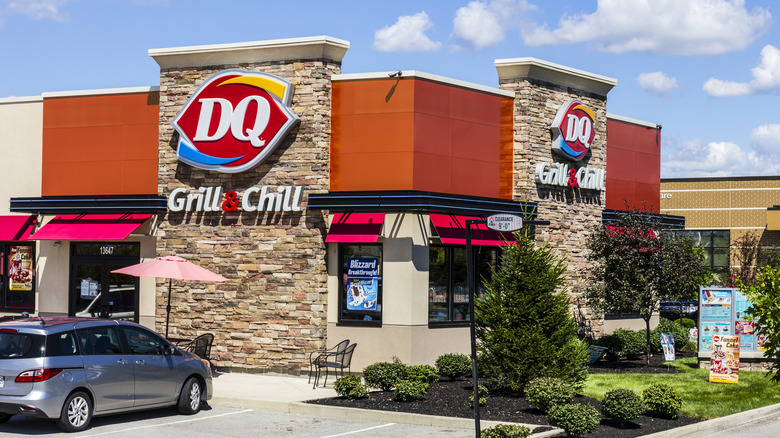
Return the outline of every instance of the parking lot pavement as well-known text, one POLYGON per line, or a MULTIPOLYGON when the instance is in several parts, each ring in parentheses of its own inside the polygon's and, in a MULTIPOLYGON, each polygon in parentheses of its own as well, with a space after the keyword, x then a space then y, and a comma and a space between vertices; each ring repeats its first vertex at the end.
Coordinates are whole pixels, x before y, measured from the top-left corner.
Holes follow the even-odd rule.
MULTIPOLYGON (((384 422, 317 417, 261 410, 220 407, 210 407, 193 416, 178 415, 174 410, 166 409, 94 418, 91 426, 87 431, 66 435, 76 437, 145 438, 151 436, 186 436, 191 438, 208 437, 228 437, 245 438, 249 436, 261 436, 271 438, 331 438, 367 435, 391 438, 430 437, 466 438, 475 436, 473 430, 441 427, 421 426, 384 422)), ((25 435, 40 437, 63 437, 62 433, 52 421, 15 416, 7 423, 0 426, 0 436, 25 435)))

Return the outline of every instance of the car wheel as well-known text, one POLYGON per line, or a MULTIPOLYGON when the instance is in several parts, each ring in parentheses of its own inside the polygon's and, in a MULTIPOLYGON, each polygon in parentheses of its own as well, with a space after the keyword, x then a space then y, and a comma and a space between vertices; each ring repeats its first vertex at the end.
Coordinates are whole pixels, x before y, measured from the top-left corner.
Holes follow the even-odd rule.
POLYGON ((190 377, 185 383, 180 394, 177 407, 180 414, 191 415, 198 413, 200 410, 201 404, 202 388, 200 383, 196 377, 190 377))
POLYGON ((4 413, 0 413, 0 424, 2 424, 8 422, 12 416, 12 414, 4 413))
POLYGON ((92 408, 91 401, 87 394, 81 391, 77 391, 70 395, 65 402, 60 417, 57 422, 59 428, 64 431, 69 432, 76 432, 85 430, 89 425, 92 415, 92 408))

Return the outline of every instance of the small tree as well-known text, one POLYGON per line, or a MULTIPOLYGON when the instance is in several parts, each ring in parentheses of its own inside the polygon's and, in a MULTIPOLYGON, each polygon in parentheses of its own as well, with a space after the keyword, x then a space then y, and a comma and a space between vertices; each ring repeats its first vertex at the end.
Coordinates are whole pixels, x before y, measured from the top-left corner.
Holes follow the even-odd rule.
POLYGON ((500 265, 493 273, 491 282, 485 283, 486 291, 475 302, 476 334, 484 363, 484 373, 496 387, 522 390, 535 377, 556 377, 577 385, 583 383, 588 371, 581 365, 587 360, 587 346, 575 336, 577 328, 569 309, 569 298, 562 286, 566 267, 562 259, 558 257, 545 245, 538 247, 523 231, 516 233, 516 245, 507 247, 501 257, 500 265))
POLYGON ((755 329, 756 335, 766 337, 764 356, 772 361, 771 369, 773 381, 780 382, 780 268, 766 266, 759 269, 757 280, 750 284, 740 284, 739 289, 752 303, 746 312, 750 318, 755 321, 755 329))
POLYGON ((651 346, 650 331, 650 319, 657 310, 661 299, 684 299, 695 293, 696 287, 707 281, 708 276, 702 267, 703 253, 688 239, 657 233, 662 228, 657 216, 646 211, 628 211, 609 227, 598 226, 588 242, 589 260, 593 262, 591 276, 594 285, 585 293, 592 308, 602 312, 639 314, 646 324, 646 359, 649 366, 651 346))

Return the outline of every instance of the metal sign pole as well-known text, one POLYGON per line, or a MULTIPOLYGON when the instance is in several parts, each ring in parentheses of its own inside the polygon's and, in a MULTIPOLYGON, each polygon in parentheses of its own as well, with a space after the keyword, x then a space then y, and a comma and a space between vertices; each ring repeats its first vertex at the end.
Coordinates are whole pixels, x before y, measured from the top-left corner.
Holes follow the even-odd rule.
POLYGON ((478 384, 477 356, 476 343, 476 334, 475 301, 476 277, 474 271, 474 257, 472 249, 471 236, 471 224, 487 224, 486 220, 467 219, 466 224, 467 273, 468 277, 469 299, 470 337, 472 363, 474 412, 475 428, 475 434, 476 438, 481 438, 479 397, 478 384))

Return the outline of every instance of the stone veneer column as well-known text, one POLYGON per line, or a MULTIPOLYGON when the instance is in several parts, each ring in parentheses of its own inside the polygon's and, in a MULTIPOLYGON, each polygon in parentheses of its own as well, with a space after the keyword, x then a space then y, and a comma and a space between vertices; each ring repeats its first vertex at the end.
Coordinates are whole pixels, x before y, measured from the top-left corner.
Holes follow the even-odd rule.
MULTIPOLYGON (((159 194, 166 197, 179 186, 195 192, 200 186, 213 186, 241 192, 251 187, 303 186, 305 206, 309 193, 328 193, 331 104, 331 76, 340 73, 341 61, 349 46, 348 42, 327 36, 236 44, 149 50, 149 54, 160 66, 159 175, 159 194), (300 116, 300 123, 265 161, 254 169, 234 174, 202 170, 178 161, 176 155, 178 137, 170 123, 197 88, 214 73, 235 68, 269 73, 290 80, 296 87, 291 109, 300 116)), ((271 371, 296 372, 307 369, 309 350, 325 347, 327 282, 325 242, 325 220, 322 212, 299 212, 209 212, 169 213, 161 218, 157 238, 157 255, 178 255, 220 273, 230 280, 224 283, 174 282, 170 328, 171 337, 192 338, 204 332, 216 334, 212 354, 217 366, 250 371, 271 371)), ((157 281, 157 329, 164 332, 167 281, 157 281)))
POLYGON ((586 243, 591 229, 602 221, 606 192, 541 185, 535 182, 534 169, 539 162, 563 162, 575 167, 606 169, 606 95, 617 82, 613 79, 530 58, 496 60, 500 89, 515 92, 514 119, 514 180, 513 199, 538 203, 539 220, 550 220, 550 225, 537 228, 537 241, 548 242, 566 258, 568 265, 566 285, 572 300, 572 311, 586 332, 596 333, 600 332, 600 321, 594 316, 581 296, 588 284, 585 278, 589 266, 586 256, 586 243), (589 157, 575 163, 558 157, 552 150, 550 126, 561 105, 572 99, 579 99, 596 113, 594 128, 596 132, 589 157))

